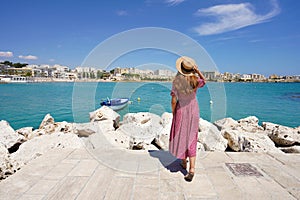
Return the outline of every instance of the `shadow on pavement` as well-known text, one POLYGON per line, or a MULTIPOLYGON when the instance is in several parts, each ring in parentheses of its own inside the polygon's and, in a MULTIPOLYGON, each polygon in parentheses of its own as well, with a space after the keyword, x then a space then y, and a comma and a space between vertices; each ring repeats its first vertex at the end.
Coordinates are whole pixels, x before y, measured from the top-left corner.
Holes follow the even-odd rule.
POLYGON ((158 158, 162 165, 171 172, 180 172, 184 175, 188 174, 187 173, 187 170, 182 168, 180 164, 182 160, 178 159, 171 154, 170 153, 169 151, 157 150, 150 150, 148 151, 150 155, 151 156, 157 158, 158 158))

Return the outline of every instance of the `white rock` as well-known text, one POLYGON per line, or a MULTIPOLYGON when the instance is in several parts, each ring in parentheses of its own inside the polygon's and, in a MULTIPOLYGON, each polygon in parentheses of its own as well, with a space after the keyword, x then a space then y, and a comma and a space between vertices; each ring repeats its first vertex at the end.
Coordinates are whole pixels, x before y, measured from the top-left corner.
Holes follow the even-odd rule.
POLYGON ((264 130, 265 129, 258 124, 259 121, 257 117, 253 116, 251 116, 238 120, 239 125, 235 128, 238 130, 242 130, 242 131, 255 133, 259 132, 263 132, 264 130))
POLYGON ((220 130, 228 129, 232 130, 236 128, 238 126, 238 122, 231 118, 225 118, 214 122, 213 124, 220 130))
POLYGON ((271 132, 275 129, 273 128, 280 127, 278 126, 280 125, 269 122, 262 122, 262 126, 264 129, 266 131, 270 133, 271 132))
POLYGON ((268 132, 268 136, 275 142, 277 146, 290 146, 298 144, 300 144, 300 134, 299 134, 297 129, 279 125, 277 127, 276 125, 272 131, 273 132, 268 132))
POLYGON ((235 130, 224 130, 223 134, 224 136, 228 141, 228 146, 234 151, 242 151, 244 150, 240 149, 239 140, 239 132, 235 130))
POLYGON ((21 128, 17 130, 16 131, 17 134, 24 136, 24 137, 26 140, 31 139, 31 136, 33 131, 33 127, 23 127, 25 128, 21 128))
POLYGON ((205 120, 200 118, 199 121, 199 128, 200 132, 198 134, 198 142, 202 144, 203 144, 205 150, 208 151, 225 151, 225 150, 227 147, 227 140, 223 137, 221 133, 216 126, 209 122, 205 120))
POLYGON ((24 164, 21 164, 17 162, 16 161, 11 159, 7 149, 3 146, 5 145, 0 144, 0 180, 3 179, 7 178, 10 175, 14 173, 18 170, 20 169, 20 167, 24 164))
POLYGON ((79 124, 75 123, 73 124, 74 128, 74 133, 78 135, 80 137, 87 137, 91 135, 96 133, 98 130, 98 125, 92 122, 88 123, 77 123, 79 124))
POLYGON ((107 120, 112 120, 113 122, 114 127, 117 128, 119 127, 120 119, 120 115, 116 112, 110 108, 106 106, 102 106, 102 107, 98 109, 95 111, 89 113, 90 118, 90 122, 100 121, 107 120))
POLYGON ((54 132, 72 133, 74 132, 74 130, 73 123, 69 123, 65 121, 61 122, 58 122, 54 123, 55 130, 54 132))
POLYGON ((161 117, 160 122, 163 128, 161 130, 156 136, 154 141, 155 143, 158 147, 159 148, 164 150, 168 150, 169 148, 169 141, 171 126, 172 124, 173 114, 171 113, 164 112, 161 117))
POLYGON ((154 141, 157 146, 161 149, 167 151, 169 148, 169 134, 161 134, 156 136, 154 141))
POLYGON ((263 127, 259 126, 258 123, 258 118, 254 116, 249 116, 251 117, 244 118, 237 121, 231 118, 226 118, 219 120, 213 123, 218 127, 219 130, 226 130, 224 129, 231 130, 238 130, 244 132, 250 132, 254 133, 258 132, 262 132, 264 131, 263 127))
POLYGON ((199 142, 197 142, 197 151, 200 152, 204 152, 205 150, 205 148, 203 144, 199 142))
POLYGON ((29 140, 21 145, 19 148, 19 150, 12 154, 11 155, 12 159, 25 164, 39 156, 47 152, 52 149, 59 148, 83 148, 84 146, 82 142, 78 137, 78 136, 74 134, 54 133, 50 135, 44 135, 37 137, 32 138, 34 139, 29 140))
POLYGON ((169 128, 170 130, 171 126, 173 117, 173 114, 172 113, 164 112, 161 117, 160 124, 161 122, 161 125, 165 128, 169 128))
POLYGON ((54 132, 55 132, 55 128, 56 128, 54 119, 50 114, 46 114, 39 127, 39 129, 41 129, 45 130, 46 135, 47 134, 50 134, 54 132))
POLYGON ((126 114, 123 118, 122 124, 133 123, 139 124, 142 125, 148 123, 146 124, 153 123, 160 123, 161 118, 159 116, 152 113, 144 112, 141 112, 137 113, 130 113, 126 114))
POLYGON ((284 152, 287 153, 300 153, 300 146, 294 145, 296 146, 286 147, 280 147, 279 149, 284 152))
POLYGON ((45 133, 47 132, 43 129, 35 129, 37 130, 33 130, 31 134, 28 135, 28 140, 32 139, 33 138, 39 136, 47 134, 45 133))
POLYGON ((50 125, 54 125, 55 122, 53 117, 48 113, 49 114, 46 114, 39 127, 41 129, 45 127, 50 125))
POLYGON ((129 113, 125 115, 120 127, 115 131, 115 134, 111 134, 111 137, 114 137, 117 142, 121 144, 119 145, 124 145, 128 148, 132 148, 136 146, 137 145, 143 145, 143 149, 147 149, 147 148, 155 138, 158 138, 161 133, 163 129, 163 128, 160 122, 161 118, 157 115, 150 113, 140 112, 142 113, 129 113))
POLYGON ((0 143, 2 143, 3 144, 5 148, 9 149, 10 148, 17 143, 22 142, 24 141, 24 137, 22 135, 18 135, 14 130, 9 124, 7 121, 1 120, 0 123, 0 143))
POLYGON ((243 123, 257 125, 259 121, 257 117, 255 116, 248 116, 250 117, 243 118, 239 120, 238 119, 238 123, 243 123))
POLYGON ((232 150, 237 151, 258 152, 272 152, 283 153, 278 149, 276 148, 274 143, 272 142, 268 136, 264 134, 258 133, 241 132, 237 130, 224 130, 223 133, 224 137, 228 140, 228 145, 232 150))

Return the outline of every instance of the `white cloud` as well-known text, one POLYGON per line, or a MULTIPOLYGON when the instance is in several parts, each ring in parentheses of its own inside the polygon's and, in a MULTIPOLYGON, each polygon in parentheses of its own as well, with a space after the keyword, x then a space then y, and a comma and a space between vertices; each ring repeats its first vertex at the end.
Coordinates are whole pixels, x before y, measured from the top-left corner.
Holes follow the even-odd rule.
POLYGON ((119 16, 127 16, 128 14, 128 12, 124 10, 119 10, 115 13, 119 16))
POLYGON ((269 20, 280 13, 280 9, 278 5, 276 0, 271 0, 272 10, 266 14, 262 15, 255 13, 253 5, 249 3, 234 4, 220 5, 215 6, 204 9, 200 9, 194 14, 197 16, 213 16, 216 20, 215 22, 205 23, 193 29, 200 35, 208 35, 217 34, 230 31, 239 29, 245 27, 265 22, 269 20))
POLYGON ((8 51, 6 52, 0 52, 0 57, 13 57, 13 53, 8 51))
POLYGON ((49 59, 50 62, 54 62, 56 60, 54 59, 49 59))
POLYGON ((173 5, 177 5, 185 1, 186 0, 165 0, 166 3, 173 6, 173 5))
POLYGON ((29 55, 25 56, 21 55, 17 57, 19 57, 19 58, 27 60, 36 60, 39 58, 37 56, 29 55))

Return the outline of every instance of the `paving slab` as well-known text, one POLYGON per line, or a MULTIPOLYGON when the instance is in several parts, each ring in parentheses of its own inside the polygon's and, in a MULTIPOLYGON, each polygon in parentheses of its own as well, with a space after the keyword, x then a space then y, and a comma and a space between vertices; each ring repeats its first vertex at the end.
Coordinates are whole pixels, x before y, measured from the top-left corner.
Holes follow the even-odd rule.
POLYGON ((76 198, 79 194, 87 182, 89 178, 90 177, 72 177, 69 176, 65 177, 49 192, 45 198, 46 199, 52 200, 56 200, 60 199, 69 200, 76 199, 76 198))
POLYGON ((113 178, 115 174, 115 171, 108 168, 100 167, 99 166, 91 176, 87 183, 82 189, 80 193, 77 198, 78 200, 95 199, 104 199, 107 194, 108 189, 112 183, 113 178))
POLYGON ((13 175, 0 182, 0 199, 10 200, 20 199, 134 199, 225 199, 300 199, 300 182, 299 178, 300 158, 299 154, 290 155, 265 153, 227 152, 200 152, 196 159, 195 179, 189 183, 184 180, 184 175, 188 172, 180 167, 180 160, 173 157, 167 152, 159 151, 130 151, 119 149, 97 149, 93 150, 79 149, 61 149, 48 152, 29 163, 13 175), (252 173, 245 173, 249 166, 253 167, 262 175, 258 176, 252 173), (231 163, 239 169, 241 174, 235 174, 229 167, 231 163))
POLYGON ((104 199, 110 200, 111 199, 132 199, 134 190, 133 189, 134 182, 134 178, 130 177, 121 177, 115 176, 113 177, 104 199))

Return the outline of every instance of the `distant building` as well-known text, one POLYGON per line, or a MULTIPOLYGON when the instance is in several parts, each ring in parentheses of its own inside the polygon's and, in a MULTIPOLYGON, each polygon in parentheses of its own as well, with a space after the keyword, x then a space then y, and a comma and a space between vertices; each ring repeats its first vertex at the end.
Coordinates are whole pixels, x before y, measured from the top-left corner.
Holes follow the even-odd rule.
POLYGON ((223 81, 231 81, 233 78, 233 74, 228 72, 226 72, 222 74, 221 77, 223 81))
POLYGON ((155 70, 154 73, 154 75, 162 76, 167 77, 171 77, 176 75, 176 72, 169 70, 157 69, 159 70, 155 70))
POLYGON ((205 76, 205 79, 212 81, 214 81, 220 78, 221 77, 219 72, 217 71, 208 72, 204 71, 203 73, 202 71, 204 78, 205 76))
POLYGON ((294 75, 293 78, 295 80, 300 80, 300 75, 294 75))
POLYGON ((9 75, 13 75, 26 76, 32 76, 33 72, 32 74, 32 69, 30 68, 25 67, 21 68, 17 68, 11 67, 6 69, 8 70, 7 71, 9 75))
POLYGON ((269 76, 269 79, 279 79, 281 77, 277 76, 279 75, 273 74, 269 76))
POLYGON ((251 77, 253 81, 260 81, 266 79, 264 75, 258 74, 251 74, 251 77))
POLYGON ((252 81, 252 75, 250 74, 242 74, 241 78, 240 79, 240 80, 245 81, 252 81))

